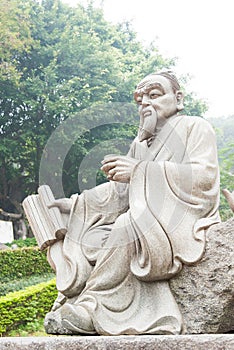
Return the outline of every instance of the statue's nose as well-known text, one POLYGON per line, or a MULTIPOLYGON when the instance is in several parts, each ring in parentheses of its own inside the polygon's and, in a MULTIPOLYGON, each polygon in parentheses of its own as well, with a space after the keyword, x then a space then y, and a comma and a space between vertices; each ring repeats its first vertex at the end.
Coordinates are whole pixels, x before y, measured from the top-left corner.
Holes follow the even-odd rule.
POLYGON ((151 103, 148 95, 143 95, 142 100, 142 105, 150 105, 151 103))

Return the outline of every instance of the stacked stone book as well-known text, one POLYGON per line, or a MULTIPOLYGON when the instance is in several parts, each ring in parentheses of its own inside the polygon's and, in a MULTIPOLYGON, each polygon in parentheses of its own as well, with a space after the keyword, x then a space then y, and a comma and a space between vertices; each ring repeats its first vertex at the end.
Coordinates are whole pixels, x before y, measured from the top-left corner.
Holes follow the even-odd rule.
POLYGON ((49 207, 55 200, 53 193, 48 185, 41 185, 38 190, 38 195, 32 195, 27 197, 22 203, 31 228, 39 246, 41 250, 45 249, 56 241, 63 239, 67 231, 66 227, 65 227, 62 215, 58 207, 49 207))

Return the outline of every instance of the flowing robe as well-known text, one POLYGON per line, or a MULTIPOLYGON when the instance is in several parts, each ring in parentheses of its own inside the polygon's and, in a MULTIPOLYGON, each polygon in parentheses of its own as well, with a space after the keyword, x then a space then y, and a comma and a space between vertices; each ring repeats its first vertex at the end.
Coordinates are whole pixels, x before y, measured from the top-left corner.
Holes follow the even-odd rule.
POLYGON ((68 233, 63 243, 59 242, 52 247, 49 253, 49 259, 56 270, 58 290, 68 297, 68 302, 81 305, 90 313, 97 333, 106 335, 129 334, 177 334, 183 332, 182 316, 169 288, 168 280, 182 269, 183 264, 192 264, 200 260, 205 250, 205 231, 211 225, 220 221, 218 212, 219 198, 219 176, 215 135, 209 123, 198 117, 172 116, 158 134, 149 148, 146 141, 140 142, 135 138, 128 155, 139 160, 132 173, 129 185, 111 182, 83 192, 79 197, 75 197, 68 225, 68 233))

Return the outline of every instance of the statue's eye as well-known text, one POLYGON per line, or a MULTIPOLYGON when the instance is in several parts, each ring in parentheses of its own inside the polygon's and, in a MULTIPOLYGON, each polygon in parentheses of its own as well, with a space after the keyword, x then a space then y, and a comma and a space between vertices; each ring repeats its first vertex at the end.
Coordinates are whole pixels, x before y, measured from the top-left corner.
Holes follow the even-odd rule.
POLYGON ((155 99, 159 97, 160 95, 161 97, 161 94, 154 92, 153 92, 149 94, 150 99, 155 99))
POLYGON ((139 95, 136 99, 136 103, 139 105, 143 104, 142 103, 142 97, 140 96, 139 95))
POLYGON ((162 92, 158 89, 151 89, 148 94, 149 94, 149 98, 151 99, 155 99, 161 96, 162 96, 162 92))

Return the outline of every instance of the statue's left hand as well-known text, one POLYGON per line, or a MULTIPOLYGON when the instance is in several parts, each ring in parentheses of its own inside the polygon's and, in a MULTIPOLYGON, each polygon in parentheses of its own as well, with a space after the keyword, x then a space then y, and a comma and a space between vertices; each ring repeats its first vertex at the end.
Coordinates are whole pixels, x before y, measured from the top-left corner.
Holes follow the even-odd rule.
POLYGON ((70 198, 64 198, 60 199, 56 199, 53 203, 52 201, 48 206, 48 208, 57 207, 59 208, 62 213, 69 213, 71 209, 72 205, 72 199, 70 198))
POLYGON ((130 182, 131 175, 134 168, 138 162, 140 161, 133 158, 126 156, 120 156, 116 155, 116 156, 112 155, 114 156, 106 157, 102 162, 103 166, 102 164, 101 170, 105 172, 109 180, 112 180, 117 182, 128 183, 130 182))

